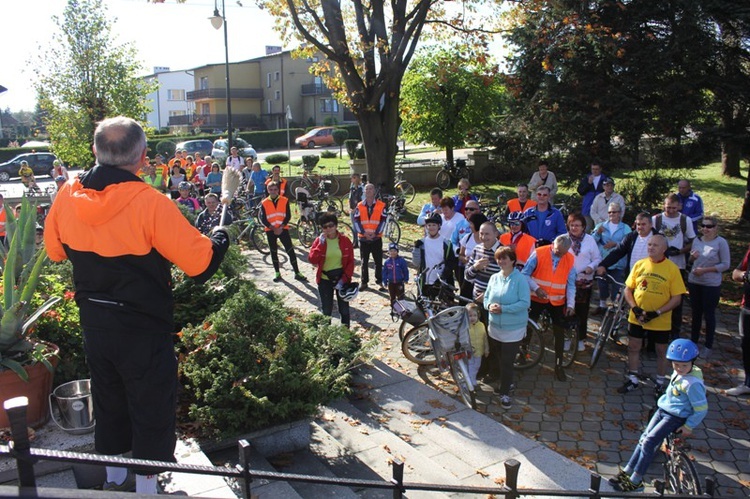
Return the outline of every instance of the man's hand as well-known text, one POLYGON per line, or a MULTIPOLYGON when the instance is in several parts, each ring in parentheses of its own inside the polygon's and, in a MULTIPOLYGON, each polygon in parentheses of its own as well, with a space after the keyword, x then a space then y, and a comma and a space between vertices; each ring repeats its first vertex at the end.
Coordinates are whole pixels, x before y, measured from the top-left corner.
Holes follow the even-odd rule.
POLYGON ((652 320, 660 316, 659 315, 656 311, 648 311, 650 312, 645 312, 644 317, 645 318, 641 321, 644 323, 650 322, 652 320))
POLYGON ((636 306, 631 309, 636 317, 642 316, 645 312, 641 307, 636 306))
POLYGON ((547 299, 547 294, 544 289, 540 287, 535 292, 537 296, 538 297, 542 299, 547 299))
POLYGON ((283 233, 283 228, 279 227, 273 229, 274 234, 277 236, 281 235, 282 231, 283 233))
POLYGON ((691 428, 690 428, 685 425, 684 425, 678 429, 676 433, 677 433, 682 437, 687 437, 691 436, 693 432, 691 428))
POLYGON ((597 231, 598 234, 602 234, 603 233, 605 229, 604 225, 600 225, 597 231))
POLYGON ((574 309, 569 307, 568 306, 565 310, 565 315, 566 317, 570 317, 574 315, 575 313, 574 309))
POLYGON ((596 274, 599 276, 604 276, 602 275, 606 274, 606 268, 602 266, 598 266, 596 270, 596 274))
POLYGON ((318 239, 319 239, 319 244, 322 245, 326 244, 326 236, 323 234, 321 234, 318 239))

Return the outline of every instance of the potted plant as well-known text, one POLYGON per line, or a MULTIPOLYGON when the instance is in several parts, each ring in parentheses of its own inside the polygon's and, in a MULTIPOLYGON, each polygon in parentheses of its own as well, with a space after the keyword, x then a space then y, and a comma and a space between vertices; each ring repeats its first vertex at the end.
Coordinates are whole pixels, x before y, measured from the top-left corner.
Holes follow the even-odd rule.
MULTIPOLYGON (((3 258, 0 302, 0 400, 21 396, 29 397, 29 405, 27 415, 30 426, 39 427, 47 421, 49 414, 48 397, 51 390, 54 369, 57 363, 59 350, 56 345, 41 341, 31 335, 31 327, 43 313, 59 301, 60 297, 51 297, 36 310, 30 311, 30 302, 36 290, 40 275, 48 260, 44 247, 37 249, 35 244, 36 224, 36 207, 25 198, 17 221, 6 205, 6 236, 10 243, 8 249, 0 245, 3 258)), ((0 428, 9 425, 5 412, 0 410, 0 428)))

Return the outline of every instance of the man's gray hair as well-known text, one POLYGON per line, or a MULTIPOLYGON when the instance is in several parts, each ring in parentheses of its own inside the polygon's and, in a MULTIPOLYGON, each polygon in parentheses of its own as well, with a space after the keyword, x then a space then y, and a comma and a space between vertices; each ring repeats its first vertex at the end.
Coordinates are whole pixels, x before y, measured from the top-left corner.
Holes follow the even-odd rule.
POLYGON ((608 206, 608 211, 613 211, 622 212, 622 208, 620 204, 616 202, 611 202, 608 206))
POLYGON ((570 248, 572 244, 571 237, 567 234, 561 234, 554 239, 554 243, 559 246, 563 253, 567 252, 570 248))
POLYGON ((101 121, 96 128, 94 135, 94 142, 98 164, 110 167, 116 167, 134 165, 138 163, 147 145, 145 133, 139 123, 130 118, 119 116, 101 121))

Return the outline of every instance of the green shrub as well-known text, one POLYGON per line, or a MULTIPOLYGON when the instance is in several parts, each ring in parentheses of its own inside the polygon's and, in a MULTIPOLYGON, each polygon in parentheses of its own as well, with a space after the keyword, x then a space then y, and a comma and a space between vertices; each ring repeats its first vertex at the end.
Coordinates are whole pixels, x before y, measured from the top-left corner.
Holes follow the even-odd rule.
POLYGON ((311 170, 315 168, 318 163, 320 159, 320 155, 302 155, 302 162, 305 169, 311 170))
POLYGON ((344 144, 349 137, 349 132, 345 129, 341 128, 337 128, 332 131, 332 135, 335 143, 340 146, 344 144))
POLYGON ((616 189, 629 203, 627 213, 627 221, 631 221, 638 212, 645 211, 651 213, 660 209, 666 196, 670 193, 675 191, 675 187, 680 179, 689 178, 689 171, 678 169, 653 168, 634 170, 629 177, 617 184, 616 189))
POLYGON ((329 116, 324 119, 324 126, 334 126, 338 124, 338 122, 337 118, 333 116, 329 116))
POLYGON ((156 152, 162 155, 167 159, 173 157, 175 153, 176 147, 176 142, 169 140, 162 140, 157 143, 156 148, 156 152))
POLYGON ((349 157, 351 161, 352 160, 356 159, 356 152, 359 145, 359 140, 355 139, 348 139, 344 141, 344 143, 349 157))
POLYGON ((314 414, 320 404, 341 396, 347 391, 350 378, 349 370, 359 353, 359 341, 353 333, 345 328, 328 326, 328 319, 318 314, 297 314, 284 307, 281 299, 262 297, 251 283, 243 283, 237 293, 217 312, 209 317, 206 324, 184 330, 182 339, 188 352, 181 362, 184 388, 194 400, 190 407, 190 417, 199 422, 209 434, 227 436, 296 420, 314 414))
POLYGON ((292 166, 293 166, 297 167, 302 166, 302 160, 300 159, 294 159, 296 160, 292 160, 288 163, 292 166))
POLYGON ((355 158, 358 159, 365 159, 366 155, 365 151, 364 144, 362 144, 356 149, 355 158))
POLYGON ((280 153, 274 153, 266 156, 265 161, 267 164, 274 165, 288 162, 290 157, 286 154, 280 153))
POLYGON ((338 154, 334 151, 328 150, 324 150, 322 151, 321 152, 320 157, 326 159, 333 159, 338 157, 338 154))

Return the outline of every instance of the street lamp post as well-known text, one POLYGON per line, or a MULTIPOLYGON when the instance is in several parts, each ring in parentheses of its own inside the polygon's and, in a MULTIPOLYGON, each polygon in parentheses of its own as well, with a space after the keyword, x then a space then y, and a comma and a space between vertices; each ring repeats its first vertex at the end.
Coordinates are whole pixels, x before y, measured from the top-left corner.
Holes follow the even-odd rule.
POLYGON ((228 42, 227 25, 225 11, 225 0, 221 0, 222 6, 222 11, 220 16, 217 4, 217 0, 215 0, 215 4, 214 15, 210 19, 212 26, 217 30, 221 28, 223 23, 224 32, 225 54, 226 89, 227 124, 227 142, 228 146, 227 155, 229 155, 232 145, 232 116, 230 90, 230 71, 228 49, 228 42))

